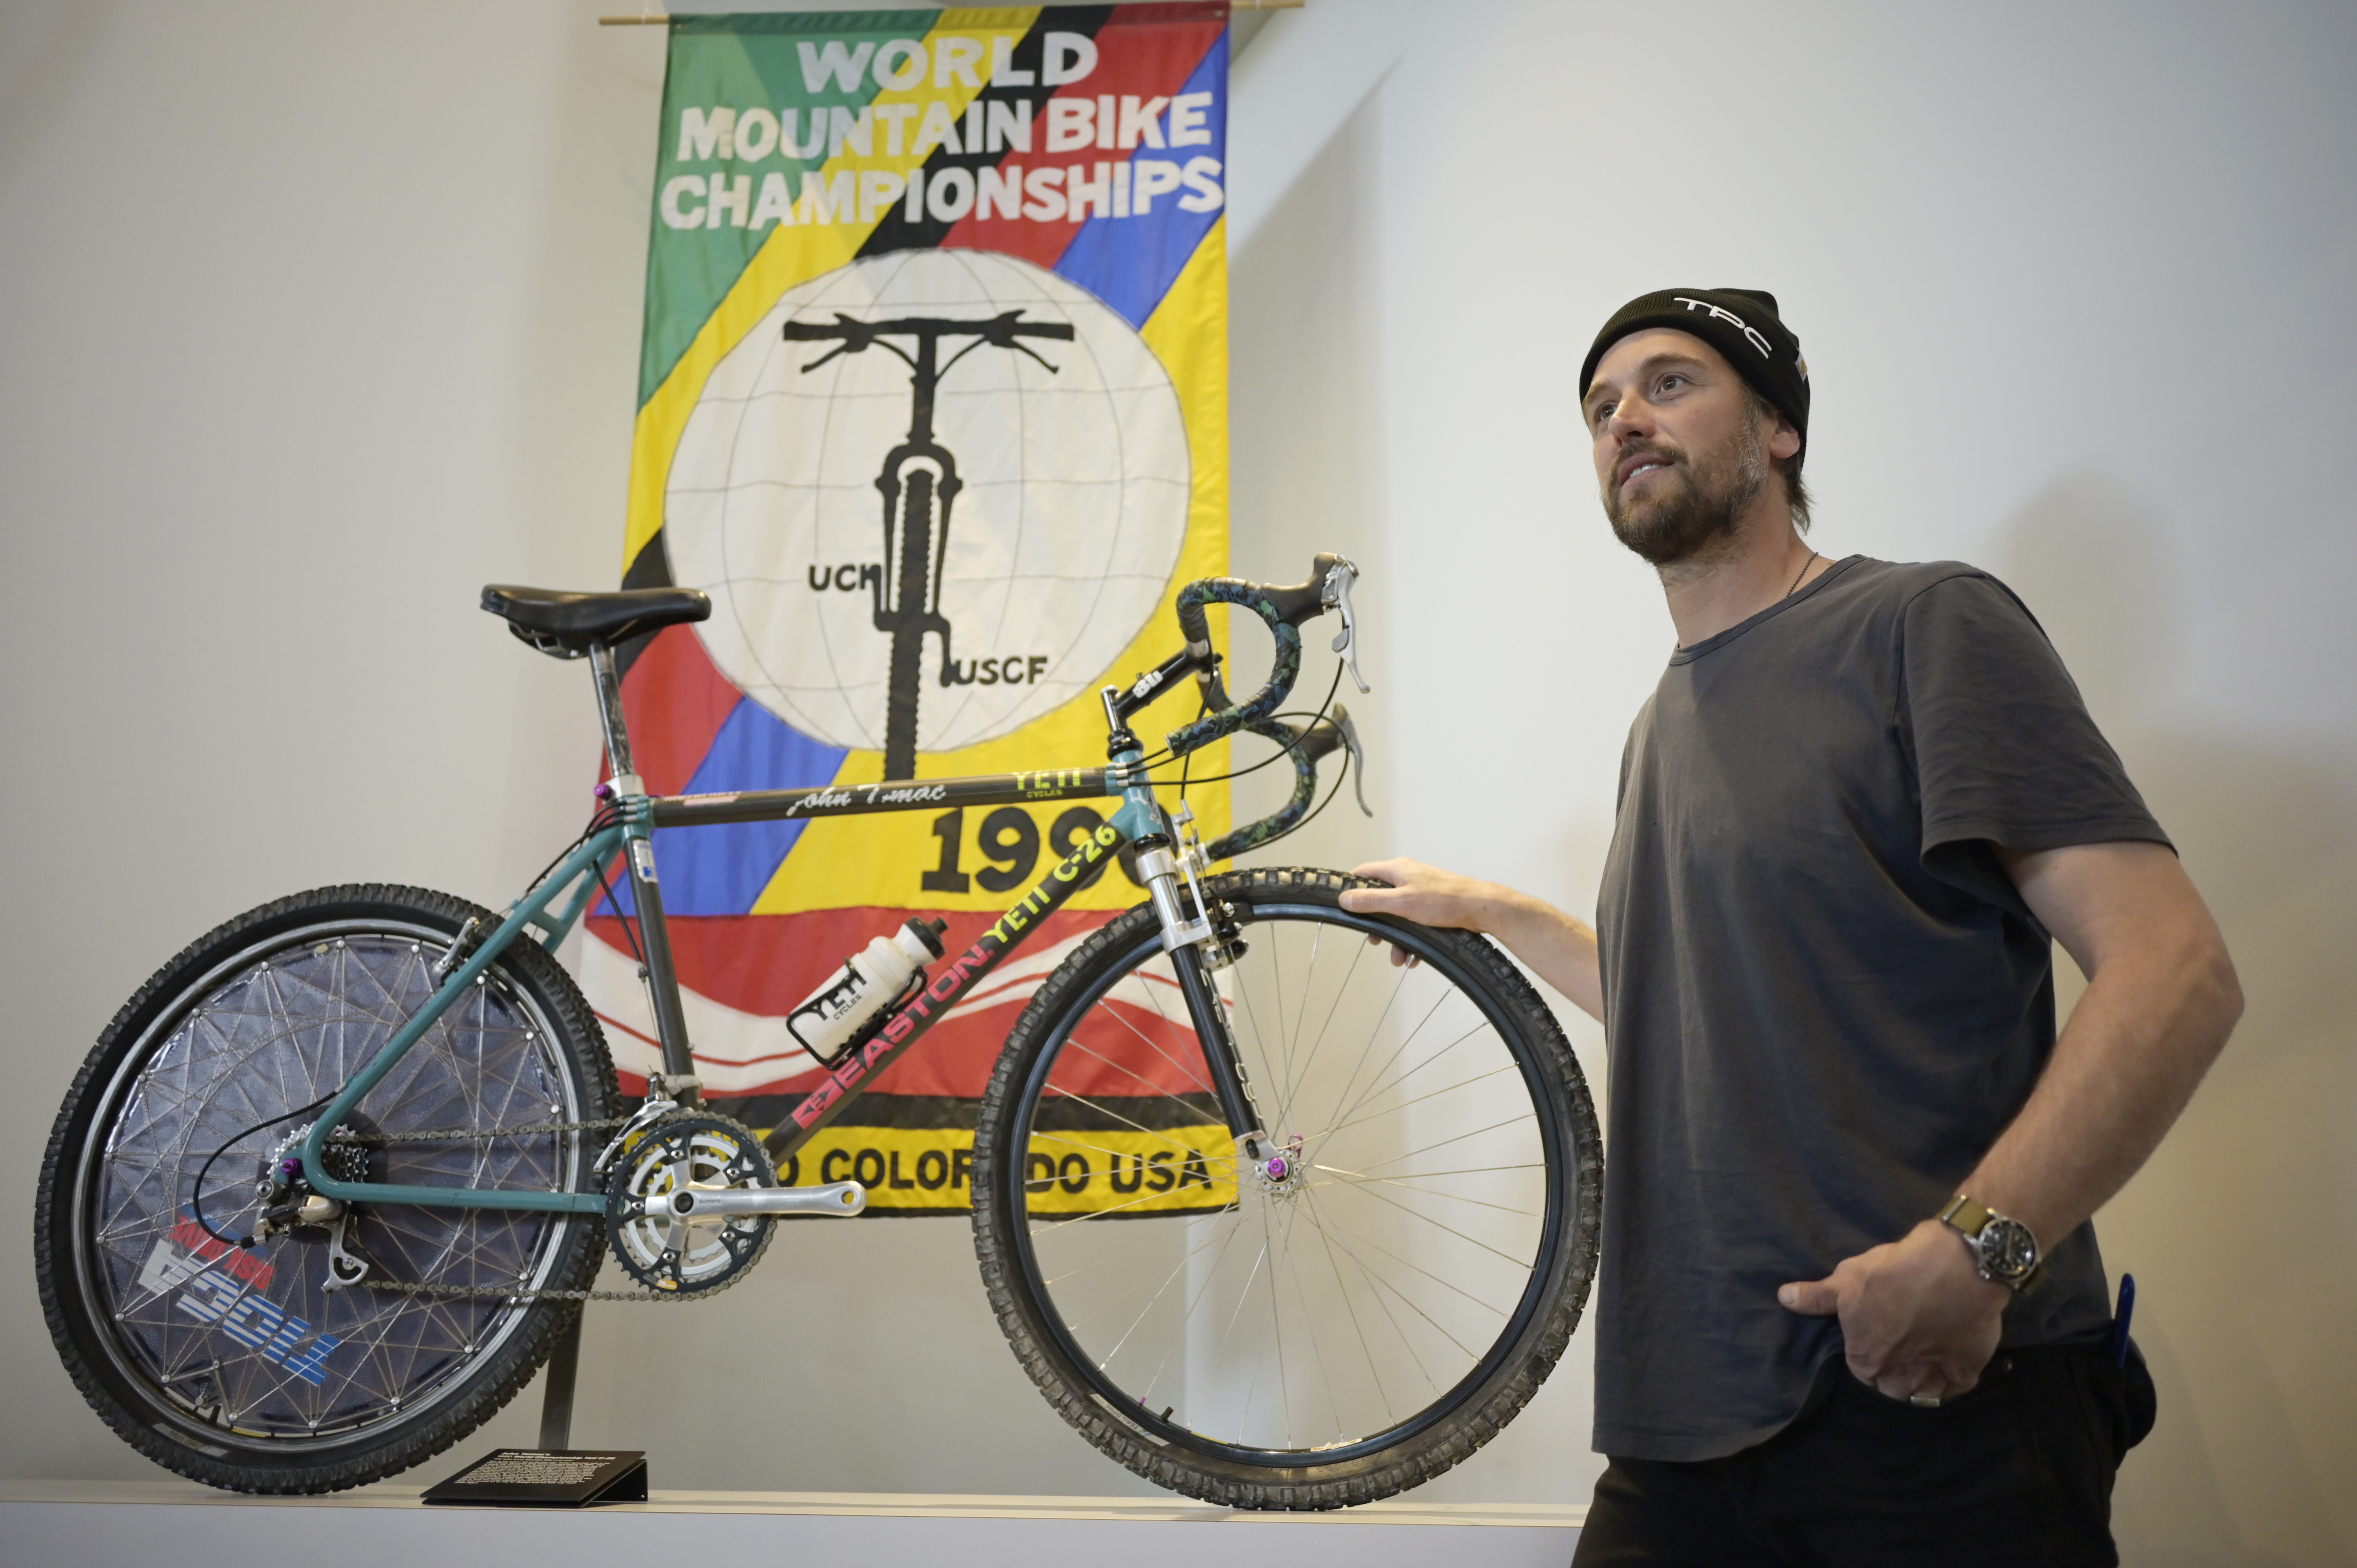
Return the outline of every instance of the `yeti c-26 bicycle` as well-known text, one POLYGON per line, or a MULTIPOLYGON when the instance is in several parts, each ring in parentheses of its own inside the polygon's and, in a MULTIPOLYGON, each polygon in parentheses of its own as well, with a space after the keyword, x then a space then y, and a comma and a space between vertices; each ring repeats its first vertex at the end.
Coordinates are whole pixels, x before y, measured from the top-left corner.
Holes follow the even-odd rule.
POLYGON ((1181 650, 1102 699, 1109 735, 1103 765, 713 796, 651 797, 634 775, 617 677, 616 645, 710 613, 703 594, 667 588, 576 595, 494 586, 483 602, 539 650, 590 664, 612 773, 584 833, 504 912, 416 888, 360 884, 298 893, 225 922, 160 968, 106 1027, 60 1111, 42 1172, 37 1227, 39 1290, 63 1361, 96 1412, 139 1451, 181 1475, 243 1491, 320 1493, 414 1466, 477 1428, 524 1386, 589 1298, 689 1305, 742 1279, 789 1217, 856 1215, 866 1194, 856 1180, 798 1185, 800 1149, 1119 855, 1147 897, 1082 940, 1036 989, 996 1062, 973 1134, 973 1228, 985 1288, 1020 1362, 1064 1419, 1108 1455, 1166 1487, 1238 1507, 1327 1509, 1396 1493, 1469 1455, 1529 1401, 1572 1335, 1594 1270, 1601 1161, 1591 1103, 1568 1045, 1538 994, 1484 938, 1341 909, 1342 874, 1213 866, 1284 834, 1311 813, 1320 759, 1357 747, 1341 709, 1286 717, 1306 621, 1339 610, 1338 653, 1354 653, 1351 564, 1325 555, 1296 588, 1209 578, 1178 594, 1181 650), (701 1095, 665 931, 654 829, 1089 798, 1119 802, 1045 878, 962 951, 924 921, 880 938, 789 1020, 824 1072, 765 1138, 701 1095), (599 1024, 553 952, 604 888, 642 963, 664 1061, 639 1104, 622 1101, 599 1024), (1276 742, 1296 777, 1277 813, 1204 844, 1163 766, 1239 731, 1276 742), (1250 610, 1275 638, 1271 678, 1242 702, 1226 693, 1205 614, 1216 603, 1250 610), (1203 705, 1152 754, 1130 726, 1148 703, 1184 688, 1203 705), (592 1288, 609 1254, 628 1288, 592 1288))

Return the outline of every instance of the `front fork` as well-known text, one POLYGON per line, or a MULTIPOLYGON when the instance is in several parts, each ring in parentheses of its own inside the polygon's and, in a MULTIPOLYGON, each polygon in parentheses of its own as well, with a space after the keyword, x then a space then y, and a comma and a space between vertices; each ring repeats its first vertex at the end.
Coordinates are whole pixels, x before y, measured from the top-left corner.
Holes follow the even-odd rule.
POLYGON ((1133 745, 1115 753, 1111 761, 1130 777, 1113 824, 1135 845, 1135 863, 1161 925, 1165 950, 1173 964, 1223 1115, 1243 1158, 1264 1169, 1281 1154, 1267 1133, 1205 956, 1216 937, 1211 907, 1200 884, 1203 865, 1200 837, 1193 832, 1190 815, 1181 816, 1187 837, 1182 843, 1144 779, 1141 749, 1133 745))

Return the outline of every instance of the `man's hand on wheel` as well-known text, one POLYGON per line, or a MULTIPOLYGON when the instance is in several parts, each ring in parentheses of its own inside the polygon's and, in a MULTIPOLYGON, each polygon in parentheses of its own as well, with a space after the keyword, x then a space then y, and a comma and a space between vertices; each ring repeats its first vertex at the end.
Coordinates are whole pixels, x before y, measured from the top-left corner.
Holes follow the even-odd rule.
MULTIPOLYGON (((1391 916, 1430 927, 1468 929, 1491 935, 1591 1017, 1602 1018, 1601 985, 1595 933, 1586 924, 1542 900, 1502 885, 1479 880, 1410 859, 1392 858, 1361 865, 1351 875, 1385 883, 1389 886, 1349 889, 1340 894, 1340 906, 1350 912, 1391 916)), ((1391 954, 1394 965, 1414 964, 1419 961, 1394 943, 1391 954)))
POLYGON ((1954 1231, 1935 1219, 1926 1219, 1898 1242, 1878 1246, 1841 1262, 1825 1280, 1785 1284, 1777 1292, 1781 1304, 1801 1315, 1839 1316, 1850 1372, 1889 1398, 1945 1400, 1975 1387, 1999 1343, 2003 1312, 2013 1293, 2005 1284, 1981 1278, 1954 1231))
MULTIPOLYGON (((1340 894, 1341 907, 1351 912, 1393 915, 1427 926, 1488 931, 1495 929, 1491 921, 1506 902, 1518 897, 1510 889, 1455 874, 1411 859, 1394 858, 1362 864, 1351 874, 1390 884, 1389 887, 1351 889, 1340 894)), ((1391 949, 1392 964, 1413 966, 1419 961, 1395 944, 1391 949)), ((1380 937, 1369 936, 1371 945, 1381 940, 1380 937)))

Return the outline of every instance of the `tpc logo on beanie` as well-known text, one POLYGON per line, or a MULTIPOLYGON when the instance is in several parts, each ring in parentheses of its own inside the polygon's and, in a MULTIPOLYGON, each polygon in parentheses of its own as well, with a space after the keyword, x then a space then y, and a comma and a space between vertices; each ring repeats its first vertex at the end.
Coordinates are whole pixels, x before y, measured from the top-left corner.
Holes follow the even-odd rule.
POLYGON ((1759 393, 1791 420, 1806 442, 1810 393, 1807 369, 1797 338, 1781 322, 1774 295, 1761 290, 1690 288, 1657 291, 1631 301, 1614 315, 1598 334, 1583 364, 1578 382, 1583 399, 1591 385, 1598 363, 1613 344, 1639 330, 1662 327, 1685 331, 1712 345, 1759 393))

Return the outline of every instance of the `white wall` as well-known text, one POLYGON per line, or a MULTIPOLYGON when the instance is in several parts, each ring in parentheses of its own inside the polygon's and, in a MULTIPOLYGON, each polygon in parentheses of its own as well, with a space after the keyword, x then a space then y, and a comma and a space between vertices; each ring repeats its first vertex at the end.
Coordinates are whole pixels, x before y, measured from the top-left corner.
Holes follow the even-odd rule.
MULTIPOLYGON (((2357 1370, 2345 1331, 2357 1276, 2357 1015, 2342 952, 2357 904, 2357 623, 2337 598, 2357 570, 2344 433, 2357 423, 2357 341, 2334 295, 2350 261, 2357 25, 2345 6, 1743 7, 1319 0, 1272 21, 1238 62, 1232 221, 1237 570, 1292 579, 1321 546, 1368 565, 1373 824, 1337 809, 1283 854, 1340 863, 1394 848, 1516 880, 1582 911, 1591 907, 1622 734, 1672 643, 1657 591, 1598 515, 1566 385, 1598 321, 1630 295, 1675 282, 1771 287, 1804 341, 1817 387, 1811 473, 1826 553, 1975 559, 2012 581, 2049 626, 2229 930, 2253 1003, 2240 1035, 2171 1144, 2102 1219, 2109 1259, 2138 1274, 2164 1420, 2122 1476, 2119 1531, 2132 1563, 2331 1563, 2357 1552, 2357 1370)), ((31 1187, 51 1112, 87 1043, 140 977, 205 925, 290 887, 378 875, 494 899, 532 870, 580 806, 595 748, 579 671, 527 656, 471 604, 484 580, 598 584, 616 572, 661 37, 595 27, 591 3, 296 5, 16 0, 0 12, 0 498, 11 562, 0 618, 10 768, 5 1128, 19 1283, 0 1300, 0 1477, 150 1475, 83 1410, 46 1345, 27 1266, 31 1187)), ((580 1434, 654 1450, 662 1486, 1135 1492, 1045 1411, 996 1338, 959 1224, 904 1220, 815 1233, 707 1309, 674 1357, 630 1307, 593 1313, 580 1434), (732 1329, 765 1348, 748 1376, 703 1348, 732 1329)), ((1527 1417, 1432 1497, 1578 1500, 1590 1477, 1585 1338, 1527 1417)), ((522 1409, 469 1446, 529 1434, 522 1409)))
MULTIPOLYGON (((1524 885, 1590 910, 1627 720, 1657 679, 1674 636, 1648 573, 1612 542, 1594 502, 1568 382, 1600 320, 1628 296, 1676 283, 1770 287, 1803 340, 1814 383, 1810 475, 1825 553, 1975 560, 2008 579, 2044 620, 2226 928, 2252 1002, 2236 1040, 2161 1155, 2101 1217, 2108 1261, 2138 1275, 2163 1423, 2123 1471, 2117 1530, 2131 1563, 2342 1563, 2357 1555, 2357 1358, 2348 1348, 2357 1271, 2357 1015, 2346 956, 2357 886, 2357 626, 2346 605, 2357 543, 2346 456, 2357 413, 2357 338, 2341 299, 2352 253, 2357 19, 2346 7, 1408 5, 1367 2, 1278 16, 1239 69, 1234 211, 1239 525, 1348 539, 1370 564, 1383 700, 1383 844, 1524 885), (1257 131, 1336 124, 1314 154, 1254 156, 1257 131)), ((1586 1386, 1562 1374, 1501 1446, 1523 1496, 1579 1495, 1586 1386)))

